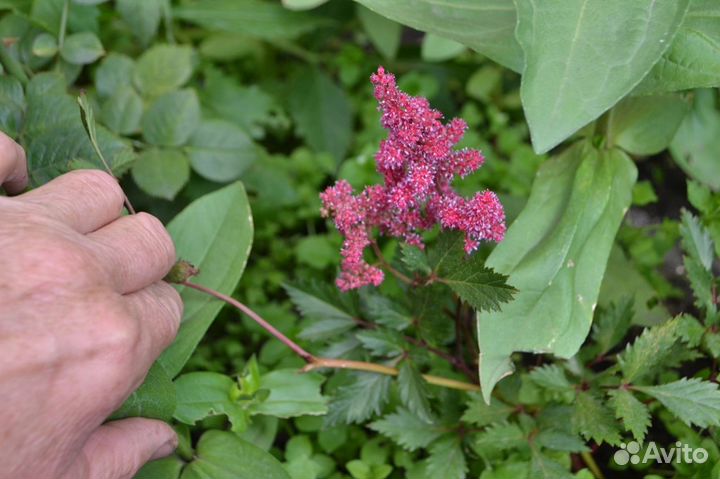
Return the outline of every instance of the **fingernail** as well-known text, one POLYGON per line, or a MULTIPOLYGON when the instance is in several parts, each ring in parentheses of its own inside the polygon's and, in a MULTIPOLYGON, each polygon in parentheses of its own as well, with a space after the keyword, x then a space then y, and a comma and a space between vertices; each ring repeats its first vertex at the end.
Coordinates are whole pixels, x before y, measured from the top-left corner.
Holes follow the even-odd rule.
POLYGON ((173 436, 173 438, 168 441, 158 448, 155 452, 151 458, 151 460, 162 458, 168 456, 174 452, 177 447, 178 443, 177 436, 173 436))

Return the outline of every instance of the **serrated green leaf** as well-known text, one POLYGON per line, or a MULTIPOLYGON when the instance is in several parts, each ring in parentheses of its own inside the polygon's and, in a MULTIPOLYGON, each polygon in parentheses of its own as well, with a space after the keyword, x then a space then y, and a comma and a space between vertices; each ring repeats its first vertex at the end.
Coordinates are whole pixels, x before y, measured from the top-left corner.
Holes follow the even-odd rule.
POLYGON ((152 148, 144 151, 133 165, 132 172, 133 179, 140 189, 152 196, 165 199, 170 201, 174 199, 178 192, 183 188, 190 178, 190 167, 188 158, 181 150, 152 148))
POLYGON ((680 230, 683 249, 685 253, 683 257, 685 269, 696 300, 696 304, 712 314, 716 309, 713 292, 714 284, 712 269, 714 254, 714 245, 708 230, 699 223, 698 219, 687 211, 683 209, 680 230))
POLYGON ((598 346, 597 356, 604 355, 619 343, 626 335, 631 325, 634 314, 633 307, 633 299, 630 297, 625 297, 617 303, 613 303, 608 307, 599 312, 592 328, 592 338, 598 346))
POLYGON ((401 365, 399 369, 398 384, 402 403, 413 413, 422 419, 429 422, 433 420, 433 416, 429 399, 430 395, 425 381, 415 366, 410 361, 406 360, 401 365))
POLYGON ((119 409, 112 414, 111 420, 133 417, 144 417, 169 422, 172 418, 176 408, 176 389, 171 379, 160 363, 155 363, 150 369, 142 385, 132 393, 119 409))
POLYGON ((615 234, 631 200, 631 191, 638 172, 633 163, 621 150, 599 151, 582 141, 556 157, 543 163, 537 174, 527 206, 510 227, 505 238, 494 250, 486 264, 497 272, 509 275, 508 283, 519 290, 515 300, 504 306, 500 312, 486 312, 478 315, 478 335, 480 347, 480 376, 483 393, 487 401, 495 384, 513 370, 509 357, 513 351, 545 352, 568 358, 576 353, 588 334, 603 275, 615 234))
POLYGON ((194 89, 185 89, 164 94, 155 100, 142 117, 142 130, 144 138, 152 145, 161 146, 180 146, 186 144, 191 136, 200 125, 201 115, 199 102, 194 89))
POLYGON ((137 61, 134 71, 134 83, 144 96, 155 97, 176 89, 184 85, 192 75, 193 69, 193 49, 187 46, 157 44, 143 53, 137 61))
POLYGON ((660 152, 668 147, 690 108, 688 101, 682 96, 674 94, 664 94, 636 97, 628 97, 619 102, 609 113, 607 130, 608 144, 619 147, 629 153, 637 155, 652 155, 660 152))
MULTIPOLYGON (((169 223, 167 228, 175 244, 177 256, 195 265, 200 272, 193 281, 225 294, 231 294, 243 273, 251 249, 253 234, 252 216, 244 186, 237 182, 202 197, 190 204, 169 223)), ((160 360, 172 378, 177 375, 224 304, 201 292, 182 287, 181 294, 184 305, 184 314, 180 329, 174 343, 161 355, 160 360)))
POLYGON ((574 391, 574 387, 568 380, 562 368, 556 364, 551 364, 533 369, 529 375, 530 380, 542 388, 554 393, 566 393, 574 391))
POLYGON ((405 449, 412 451, 426 447, 443 434, 442 429, 431 422, 427 422, 403 407, 399 407, 395 413, 389 414, 380 419, 373 422, 368 425, 369 428, 391 438, 395 442, 405 449))
POLYGON ((365 421, 375 414, 380 414, 388 399, 391 380, 390 376, 374 373, 357 373, 352 376, 353 380, 351 384, 341 387, 329 405, 329 409, 326 419, 326 425, 331 426, 339 424, 359 423, 365 421))
POLYGON ((236 386, 235 380, 225 375, 212 372, 192 372, 179 376, 174 382, 178 400, 174 415, 174 419, 189 425, 193 425, 198 421, 207 417, 222 414, 226 415, 231 423, 233 431, 241 432, 246 428, 248 414, 240 403, 231 398, 231 392, 236 386))
POLYGON ((625 351, 618 356, 618 363, 622 371, 625 382, 630 383, 639 381, 655 373, 672 351, 671 348, 677 340, 678 322, 676 318, 654 327, 645 329, 641 335, 631 344, 627 345, 625 351))
POLYGON ((472 399, 468 407, 462 415, 461 420, 472 424, 479 427, 488 425, 506 420, 515 409, 508 405, 497 399, 493 399, 488 406, 480 395, 471 394, 472 399))
POLYGON ((63 59, 72 64, 82 65, 92 63, 103 55, 105 51, 99 39, 94 33, 89 32, 73 33, 66 37, 64 42, 60 47, 59 51, 63 59))
POLYGON ((588 392, 582 391, 577 394, 572 418, 573 430, 580 434, 588 440, 593 440, 599 444, 605 442, 611 445, 617 445, 620 441, 620 431, 612 411, 608 408, 598 399, 588 392))
POLYGON ((657 386, 634 386, 635 389, 651 396, 658 400, 672 413, 689 426, 695 425, 703 428, 720 425, 720 392, 717 384, 702 380, 698 378, 683 378, 674 382, 657 386))
POLYGON ((193 169, 202 176, 215 182, 226 182, 235 180, 258 159, 257 149, 245 132, 240 128, 231 123, 221 120, 204 120, 191 137, 187 150, 193 169))
POLYGON ((499 311, 501 303, 509 302, 513 298, 514 288, 506 284, 507 276, 495 272, 491 269, 484 266, 482 258, 476 254, 467 255, 464 250, 462 233, 443 233, 429 253, 429 262, 438 277, 437 281, 447 285, 465 301, 478 311, 499 311))
POLYGON ((414 29, 432 33, 461 43, 487 56, 493 60, 515 71, 521 71, 523 63, 523 53, 515 38, 516 12, 513 2, 509 0, 484 0, 481 4, 474 0, 456 0, 451 3, 443 4, 442 9, 438 9, 436 3, 430 0, 395 0, 391 2, 383 0, 355 0, 371 10, 414 29))
POLYGON ((574 475, 564 466, 559 463, 555 460, 543 454, 538 449, 533 449, 532 459, 528 479, 576 479, 574 475))
POLYGON ((313 373, 300 374, 296 369, 280 369, 261 375, 260 388, 269 390, 270 394, 265 400, 250 407, 251 414, 263 414, 276 417, 285 418, 307 415, 323 415, 328 411, 327 400, 321 393, 321 387, 325 379, 322 375, 313 373))
POLYGON ((643 443, 646 434, 651 422, 650 413, 648 407, 637 399, 631 392, 626 389, 621 388, 610 391, 611 402, 615 410, 615 417, 623 422, 625 429, 631 432, 636 440, 640 443, 643 443))
POLYGON ((236 434, 223 431, 211 430, 203 434, 198 443, 193 461, 186 465, 182 472, 181 479, 206 479, 210 477, 214 479, 290 479, 279 461, 269 453, 239 438, 236 434))
POLYGON ((429 275, 432 269, 428 262, 425 252, 416 246, 408 244, 404 242, 400 244, 401 260, 410 272, 417 272, 429 275))
POLYGON ((414 321, 418 331, 420 338, 433 345, 445 345, 455 337, 455 326, 452 317, 448 315, 446 311, 453 303, 452 295, 448 294, 447 287, 437 283, 421 288, 412 288, 409 292, 409 303, 414 321))
POLYGON ((690 0, 690 6, 681 26, 670 47, 634 91, 635 94, 642 94, 713 87, 720 85, 720 5, 714 0, 690 0))
POLYGON ((110 52, 107 56, 103 58, 95 72, 95 86, 99 95, 103 97, 108 97, 114 94, 118 90, 127 86, 132 86, 132 80, 135 67, 135 61, 128 56, 115 52, 110 52))
POLYGON ((518 0, 517 4, 518 20, 516 35, 525 55, 521 93, 525 115, 529 124, 534 148, 537 153, 545 153, 614 105, 637 85, 669 46, 682 22, 688 6, 688 0, 658 3, 653 0, 638 0, 629 4, 624 0, 607 0, 603 2, 537 3, 530 0, 518 0))
POLYGON ((352 306, 348 303, 348 299, 345 294, 342 298, 337 289, 327 285, 317 283, 308 285, 283 285, 286 291, 295 305, 304 317, 311 319, 335 319, 354 323, 352 306))
POLYGON ((468 471, 466 460, 462 448, 461 442, 457 436, 451 435, 441 439, 432 444, 429 449, 429 456, 427 460, 427 473, 428 477, 436 478, 441 477, 445 479, 464 479, 468 471))
POLYGON ((508 423, 504 424, 496 424, 488 427, 476 436, 473 442, 473 447, 479 454, 491 454, 498 451, 507 451, 515 449, 526 448, 528 444, 528 438, 518 424, 514 423, 508 423))
POLYGON ((127 85, 119 88, 103 103, 100 114, 100 119, 109 129, 118 134, 125 135, 136 133, 139 129, 143 111, 143 104, 142 100, 132 87, 127 85))
POLYGON ((704 334, 705 334, 705 327, 695 318, 687 314, 682 314, 677 319, 677 331, 676 333, 679 338, 690 347, 694 348, 700 344, 704 334))
POLYGON ((384 326, 397 330, 403 330, 410 326, 412 322, 412 318, 410 312, 402 305, 380 294, 368 289, 360 290, 360 294, 363 308, 368 318, 384 326))
POLYGON ((133 34, 139 39, 141 44, 147 45, 157 33, 166 0, 116 0, 116 8, 123 19, 128 25, 133 34))
POLYGON ((710 354, 714 358, 720 358, 720 334, 713 332, 707 332, 702 338, 702 343, 704 347, 710 354))
POLYGON ((318 152, 327 152, 332 154, 338 164, 343 160, 350 144, 352 132, 352 115, 349 100, 345 92, 336 85, 330 77, 316 68, 299 70, 292 79, 294 86, 289 93, 289 111, 296 125, 297 132, 305 139, 308 145, 318 152))
POLYGON ((715 90, 705 89, 695 90, 692 108, 683 121, 671 143, 669 150, 674 160, 690 177, 710 187, 714 190, 720 190, 720 164, 717 160, 720 155, 720 142, 716 141, 720 133, 720 113, 715 106, 717 95, 715 90))
POLYGON ((397 333, 391 330, 383 329, 378 329, 374 330, 363 330, 355 333, 355 337, 359 340, 363 347, 371 352, 371 354, 382 357, 389 357, 398 356, 403 353, 403 340, 397 333))
POLYGON ((379 52, 387 59, 394 59, 400 46, 402 31, 402 25, 396 22, 376 13, 361 5, 357 5, 357 16, 375 49, 379 52))
POLYGON ((588 451, 589 449, 584 442, 576 435, 563 431, 555 429, 547 429, 539 432, 536 438, 537 443, 543 447, 559 451, 573 452, 577 453, 578 452, 588 451))
POLYGON ((323 19, 305 12, 294 12, 282 7, 279 2, 266 2, 258 0, 200 0, 186 4, 173 8, 173 14, 175 18, 202 26, 211 31, 222 31, 246 34, 250 36, 271 40, 280 39, 292 39, 313 30, 324 23, 323 19))

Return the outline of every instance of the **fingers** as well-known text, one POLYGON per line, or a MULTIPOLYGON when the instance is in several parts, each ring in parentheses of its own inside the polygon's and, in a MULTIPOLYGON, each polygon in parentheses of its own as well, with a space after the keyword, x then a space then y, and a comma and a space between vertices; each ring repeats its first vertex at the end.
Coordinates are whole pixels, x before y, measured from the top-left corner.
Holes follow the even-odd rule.
POLYGON ((127 295, 123 298, 132 314, 138 320, 140 328, 141 347, 144 357, 144 361, 138 361, 136 366, 146 372, 161 352, 171 344, 177 333, 183 315, 183 303, 177 291, 167 283, 161 281, 151 285, 140 291, 127 295))
POLYGON ((0 186, 3 187, 8 194, 17 194, 26 188, 28 180, 27 162, 23 148, 6 135, 0 132, 0 186))
POLYGON ((142 418, 131 418, 117 421, 109 422, 97 429, 90 437, 83 448, 82 455, 74 469, 68 472, 65 477, 85 478, 90 479, 131 479, 142 466, 149 461, 170 455, 176 449, 178 441, 177 436, 171 427, 161 421, 142 418))
POLYGON ((40 187, 21 196, 18 200, 27 204, 31 204, 44 215, 57 219, 83 234, 92 232, 106 225, 119 217, 122 211, 124 199, 124 194, 118 182, 110 175, 99 170, 76 170, 63 175, 40 187))
POLYGON ((167 231, 158 219, 145 213, 140 213, 130 216, 125 216, 98 230, 88 236, 96 245, 98 259, 106 268, 113 281, 116 291, 125 294, 140 290, 146 286, 162 279, 167 273, 175 262, 175 252, 174 245, 167 231))

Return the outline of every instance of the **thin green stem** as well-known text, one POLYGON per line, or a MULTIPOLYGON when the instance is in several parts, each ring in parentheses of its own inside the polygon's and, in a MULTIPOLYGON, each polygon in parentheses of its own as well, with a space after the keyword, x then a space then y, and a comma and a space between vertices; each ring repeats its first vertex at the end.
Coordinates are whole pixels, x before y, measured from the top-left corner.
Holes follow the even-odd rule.
POLYGON ((605 479, 605 477, 601 470, 594 459, 591 453, 587 451, 584 451, 580 453, 583 460, 590 470, 596 479, 605 479))
POLYGON ((63 6, 61 16, 59 32, 58 39, 58 47, 62 49, 66 34, 67 24, 69 13, 70 4, 70 0, 65 0, 63 6))

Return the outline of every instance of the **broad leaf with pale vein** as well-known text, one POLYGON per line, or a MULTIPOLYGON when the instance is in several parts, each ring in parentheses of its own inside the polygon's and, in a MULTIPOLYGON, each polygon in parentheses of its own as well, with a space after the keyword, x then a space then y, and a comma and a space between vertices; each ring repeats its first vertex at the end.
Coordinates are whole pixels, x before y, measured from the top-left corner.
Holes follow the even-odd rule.
MULTIPOLYGON (((237 182, 200 198, 189 205, 169 223, 168 229, 174 241, 178 258, 185 259, 200 269, 200 274, 191 280, 225 294, 231 294, 243 273, 251 249, 253 234, 253 223, 247 196, 242 183, 237 182)), ((204 293, 187 288, 181 288, 184 307, 184 314, 178 334, 173 344, 163 353, 159 359, 171 377, 177 375, 224 304, 204 293)))
POLYGON ((688 0, 668 1, 659 2, 655 0, 551 1, 517 0, 518 25, 516 35, 525 55, 521 92, 522 102, 536 152, 544 153, 599 116, 632 90, 646 75, 671 43, 682 21, 688 6, 688 0))
POLYGON ((516 71, 521 71, 523 63, 523 54, 515 38, 516 10, 512 0, 455 0, 451 2, 443 2, 436 0, 356 0, 357 2, 386 17, 415 29, 432 33, 461 43, 479 52, 504 66, 516 71))
POLYGON ((567 359, 576 353, 588 334, 602 278, 616 232, 631 200, 631 192, 637 173, 633 162, 620 150, 597 150, 586 142, 581 142, 566 150, 563 154, 544 163, 538 172, 526 208, 509 228, 505 240, 496 247, 485 264, 498 272, 509 275, 508 283, 519 291, 514 301, 503 306, 500 312, 485 312, 478 314, 479 363, 480 377, 484 397, 488 402, 493 388, 500 379, 513 371, 510 355, 516 351, 551 353, 567 359))
POLYGON ((670 47, 634 91, 633 94, 643 94, 720 86, 720 3, 715 0, 690 0, 690 6, 682 24, 670 47))

